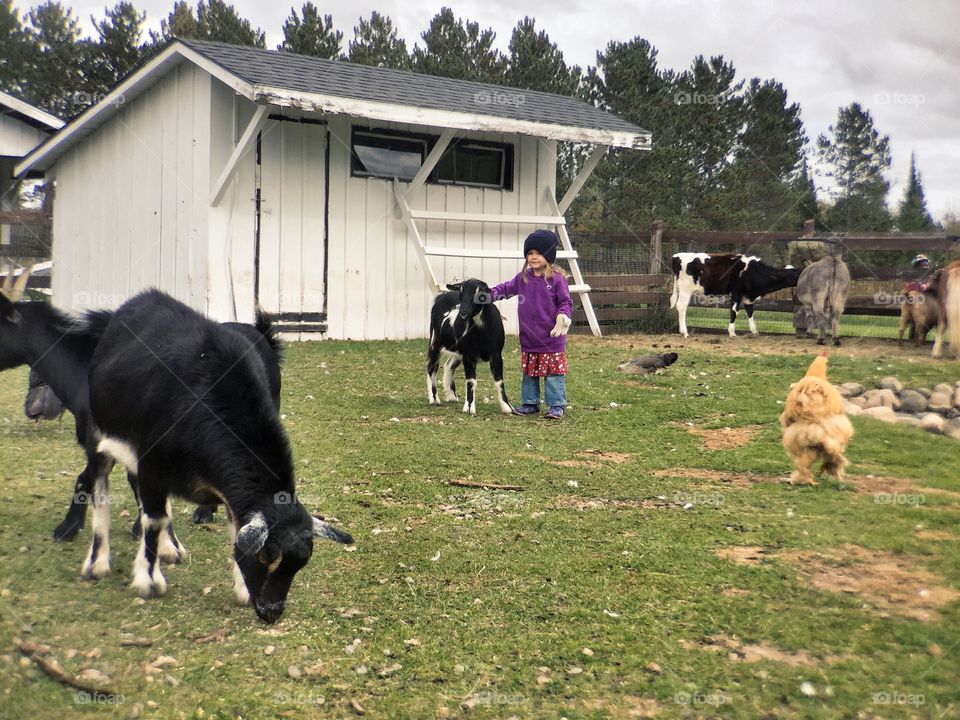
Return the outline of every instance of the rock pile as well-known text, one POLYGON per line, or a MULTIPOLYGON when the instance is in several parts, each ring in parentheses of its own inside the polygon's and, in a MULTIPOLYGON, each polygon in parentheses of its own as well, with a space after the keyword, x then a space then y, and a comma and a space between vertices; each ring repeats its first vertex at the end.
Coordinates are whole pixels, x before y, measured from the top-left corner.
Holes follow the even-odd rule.
POLYGON ((836 387, 845 399, 845 411, 849 416, 863 415, 892 423, 899 423, 946 435, 960 440, 960 381, 953 384, 941 383, 932 388, 905 388, 897 378, 890 376, 880 380, 877 388, 868 390, 858 383, 844 383, 836 387))

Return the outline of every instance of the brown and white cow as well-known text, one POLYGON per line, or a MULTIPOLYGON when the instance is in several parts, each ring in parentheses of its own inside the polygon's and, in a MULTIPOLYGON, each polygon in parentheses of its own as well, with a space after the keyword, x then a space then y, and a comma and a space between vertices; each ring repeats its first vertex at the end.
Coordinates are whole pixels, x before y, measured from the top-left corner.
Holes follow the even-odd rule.
POLYGON ((672 268, 675 281, 670 303, 671 308, 676 307, 679 315, 679 328, 682 335, 687 338, 686 311, 692 296, 730 295, 730 319, 728 330, 729 336, 735 336, 735 321, 740 308, 746 309, 751 334, 758 334, 753 315, 753 303, 762 296, 782 289, 796 286, 801 270, 790 267, 777 268, 764 264, 759 257, 735 254, 678 253, 672 256, 672 268))

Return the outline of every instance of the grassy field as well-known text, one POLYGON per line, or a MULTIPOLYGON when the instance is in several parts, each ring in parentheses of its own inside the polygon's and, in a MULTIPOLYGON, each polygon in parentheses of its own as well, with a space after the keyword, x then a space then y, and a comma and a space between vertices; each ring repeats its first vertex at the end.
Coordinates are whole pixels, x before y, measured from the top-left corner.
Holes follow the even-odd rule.
MULTIPOLYGON (((425 342, 327 342, 289 347, 281 411, 293 444, 301 500, 354 534, 355 547, 317 544, 312 562, 296 578, 282 622, 268 627, 233 602, 228 543, 222 511, 211 526, 193 526, 186 503, 174 505, 179 536, 192 553, 186 563, 165 569, 170 591, 162 598, 142 602, 127 589, 136 544, 129 530, 130 495, 120 471, 113 472, 113 572, 97 584, 78 579, 90 530, 73 543, 52 544, 51 532, 62 516, 83 457, 72 441, 72 419, 35 428, 21 415, 27 373, 22 369, 0 375, 0 718, 125 717, 200 718, 352 717, 589 718, 631 717, 840 718, 958 717, 960 711, 960 442, 856 417, 848 481, 798 489, 783 482, 791 467, 779 443, 778 413, 790 383, 802 376, 816 347, 788 340, 635 336, 601 339, 575 337, 569 346, 571 410, 561 423, 500 415, 486 368, 482 368, 478 414, 469 418, 453 403, 435 409, 425 403, 425 342), (69 673, 92 675, 117 695, 91 699, 51 679, 14 648, 17 639, 46 644, 69 673), (648 378, 621 375, 615 366, 655 345, 672 345, 681 358, 663 374, 648 378), (473 489, 449 485, 453 479, 519 485, 520 491, 473 489)), ((869 385, 888 373, 917 386, 960 379, 960 363, 937 362, 884 341, 850 343, 831 357, 831 378, 869 385)), ((518 402, 518 349, 514 338, 508 341, 508 394, 518 402)))
MULTIPOLYGON (((861 338, 898 339, 899 316, 875 316, 846 314, 842 317, 840 330, 841 338, 861 338)), ((687 313, 687 328, 704 328, 726 330, 729 322, 729 312, 722 308, 710 307, 690 307, 687 313)), ((777 333, 794 335, 793 313, 758 310, 753 315, 761 333, 777 333)), ((737 333, 748 333, 749 329, 746 313, 741 310, 737 322, 737 333)), ((929 343, 933 343, 934 333, 930 332, 928 336, 929 343)))

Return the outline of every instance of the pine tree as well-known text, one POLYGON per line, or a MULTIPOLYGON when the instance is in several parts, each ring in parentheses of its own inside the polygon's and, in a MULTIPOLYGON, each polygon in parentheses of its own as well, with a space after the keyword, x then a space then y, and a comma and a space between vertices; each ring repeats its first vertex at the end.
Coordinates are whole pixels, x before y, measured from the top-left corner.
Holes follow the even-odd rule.
POLYGON ((0 0, 0 89, 16 97, 25 97, 28 91, 28 76, 30 45, 27 33, 23 26, 17 9, 13 7, 12 0, 0 0))
POLYGON ((355 63, 373 66, 407 70, 411 69, 411 61, 404 39, 399 36, 389 17, 381 15, 377 11, 373 11, 369 20, 360 19, 358 25, 354 27, 354 40, 349 43, 348 60, 355 63))
POLYGON ((192 8, 186 0, 178 0, 174 5, 173 9, 166 19, 161 21, 161 33, 157 35, 151 31, 151 36, 156 46, 174 37, 185 39, 205 39, 200 33, 197 21, 192 8))
POLYGON ((896 220, 897 229, 902 232, 931 232, 934 228, 934 222, 926 206, 924 191, 919 173, 916 168, 916 158, 912 152, 910 167, 910 177, 904 198, 900 204, 896 220))
POLYGON ((113 8, 106 11, 105 17, 101 22, 91 17, 100 39, 93 48, 93 60, 91 70, 91 86, 95 88, 98 94, 105 94, 134 69, 144 59, 148 46, 142 43, 142 25, 146 17, 146 13, 139 13, 131 3, 121 0, 113 8))
POLYGON ((59 2, 51 0, 32 8, 28 14, 27 40, 30 49, 26 68, 27 82, 25 88, 26 100, 60 117, 69 118, 81 111, 95 100, 96 88, 89 87, 89 79, 86 72, 90 55, 90 43, 80 39, 78 21, 69 8, 65 10, 59 2))
POLYGON ((804 153, 800 170, 792 184, 792 193, 797 211, 794 215, 795 220, 794 229, 802 229, 804 222, 809 219, 813 219, 816 227, 821 226, 822 220, 816 186, 812 175, 809 169, 807 157, 804 153))
POLYGON ((544 30, 536 31, 534 18, 524 17, 513 30, 509 46, 510 53, 506 73, 504 78, 505 84, 517 88, 550 92, 568 96, 575 96, 580 84, 582 72, 580 66, 567 66, 562 53, 544 30))
POLYGON ((341 45, 344 33, 333 29, 332 15, 321 16, 317 8, 313 3, 308 1, 302 7, 302 20, 292 8, 291 14, 285 21, 283 26, 284 42, 276 48, 283 51, 329 59, 341 59, 341 45))
POLYGON ((871 114, 856 102, 839 109, 837 124, 828 128, 829 135, 821 134, 817 140, 819 160, 828 168, 828 176, 833 178, 836 189, 834 193, 835 201, 826 213, 825 221, 832 231, 886 231, 892 226, 892 219, 886 204, 886 195, 889 189, 889 183, 882 174, 890 165, 889 136, 881 136, 874 126, 871 114))
POLYGON ((195 16, 187 0, 177 0, 172 11, 165 20, 161 21, 161 31, 159 35, 151 32, 152 41, 157 45, 172 38, 208 40, 238 45, 254 46, 260 48, 266 48, 265 33, 259 28, 254 29, 250 21, 241 17, 233 6, 228 4, 223 0, 202 0, 198 3, 195 16))
POLYGON ((492 46, 497 34, 491 29, 480 30, 479 23, 457 19, 450 8, 444 7, 431 21, 428 29, 421 34, 425 46, 414 45, 411 69, 421 73, 459 79, 502 84, 506 69, 506 57, 492 46))

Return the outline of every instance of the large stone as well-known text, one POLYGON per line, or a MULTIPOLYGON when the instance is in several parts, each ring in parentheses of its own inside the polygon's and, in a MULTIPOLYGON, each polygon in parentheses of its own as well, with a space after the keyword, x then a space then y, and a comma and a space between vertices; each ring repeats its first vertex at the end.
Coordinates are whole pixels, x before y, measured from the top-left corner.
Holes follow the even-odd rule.
POLYGON ((960 388, 957 388, 954 393, 953 398, 953 406, 956 408, 960 408, 960 388))
POLYGON ((897 413, 896 417, 898 423, 912 427, 920 427, 920 419, 915 415, 904 413, 897 413))
POLYGON ((899 393, 903 388, 902 384, 896 377, 888 376, 881 379, 878 384, 878 388, 891 390, 896 393, 899 393))
POLYGON ((866 400, 862 395, 857 397, 847 398, 845 402, 849 405, 853 405, 857 407, 862 410, 866 407, 866 400))
POLYGON ((863 408, 859 405, 849 401, 844 403, 844 411, 846 415, 851 416, 855 416, 859 415, 863 413, 863 408))
POLYGON ((940 393, 950 395, 952 395, 954 391, 954 387, 949 383, 939 383, 934 387, 933 392, 935 394, 940 393))
POLYGON ((915 390, 907 389, 901 392, 899 397, 900 401, 900 411, 908 413, 918 413, 926 411, 928 403, 926 398, 919 392, 915 390))
POLYGON ((935 413, 929 413, 920 418, 920 428, 931 432, 940 433, 944 432, 946 422, 942 416, 935 413))
POLYGON ((869 417, 890 423, 897 423, 897 415, 891 407, 883 406, 875 406, 873 407, 869 407, 863 411, 863 415, 869 417))
POLYGON ((928 402, 928 410, 940 413, 944 413, 952 409, 953 405, 952 400, 952 394, 934 392, 928 402))
POLYGON ((928 399, 932 396, 932 392, 930 389, 924 387, 920 387, 915 390, 928 399))
POLYGON ((841 396, 847 398, 856 397, 862 395, 865 389, 863 385, 856 383, 848 382, 840 384, 837 388, 841 396))
POLYGON ((960 418, 955 418, 951 420, 948 420, 945 426, 944 433, 949 436, 960 441, 960 418))
POLYGON ((887 407, 895 410, 900 408, 900 402, 896 395, 892 390, 886 389, 878 389, 874 390, 870 390, 864 393, 867 409, 874 407, 887 407))

